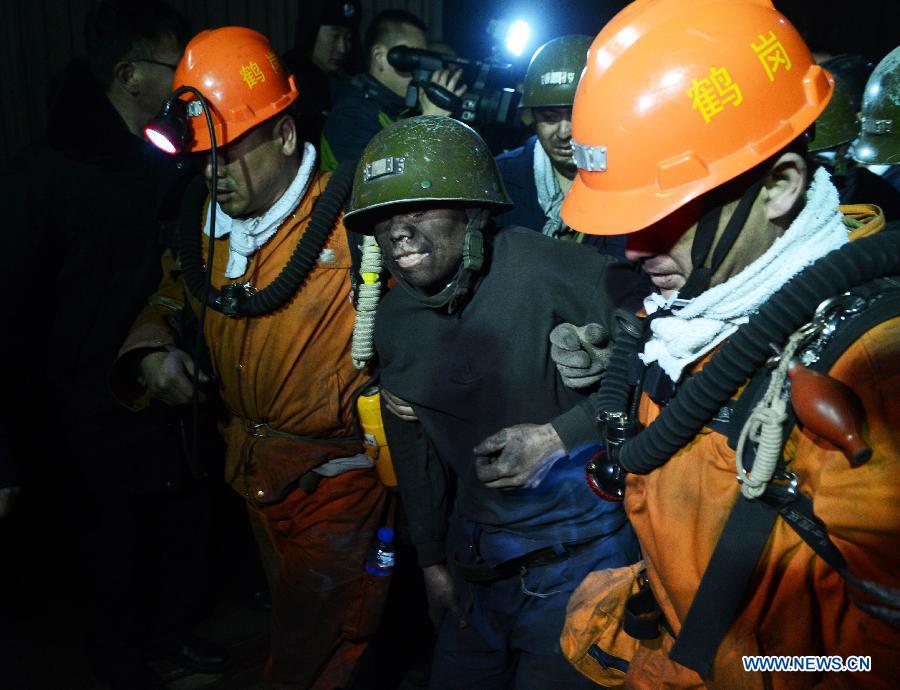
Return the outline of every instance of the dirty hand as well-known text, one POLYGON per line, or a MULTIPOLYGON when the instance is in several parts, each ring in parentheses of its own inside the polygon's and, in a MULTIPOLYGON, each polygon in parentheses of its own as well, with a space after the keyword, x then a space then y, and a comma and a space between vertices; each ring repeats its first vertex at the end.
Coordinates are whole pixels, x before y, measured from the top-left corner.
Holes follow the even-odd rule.
POLYGON ((522 424, 504 429, 482 441, 473 451, 476 456, 476 473, 478 478, 489 487, 498 489, 533 488, 538 486, 557 460, 565 455, 564 446, 558 434, 550 423, 541 425, 522 424))
POLYGON ((592 323, 579 327, 569 323, 561 323, 550 332, 551 356, 565 385, 573 390, 596 384, 605 375, 611 352, 611 346, 607 329, 602 324, 592 323))
POLYGON ((453 614, 460 628, 464 628, 468 625, 463 608, 459 602, 455 585, 447 567, 439 564, 423 568, 424 579, 429 608, 429 616, 435 628, 438 629, 447 611, 453 614))
MULTIPOLYGON (((140 363, 141 376, 151 395, 170 405, 179 405, 191 403, 194 389, 193 381, 194 363, 191 357, 184 351, 177 349, 172 349, 165 352, 154 352, 144 357, 140 363)), ((210 379, 204 372, 200 371, 198 380, 202 383, 207 383, 210 379)), ((204 401, 205 397, 201 392, 200 399, 204 401)))
POLYGON ((381 393, 387 410, 399 418, 404 421, 418 421, 418 417, 409 403, 386 390, 382 388, 381 393))
MULTIPOLYGON (((462 75, 462 70, 446 68, 433 72, 429 81, 435 83, 460 97, 466 92, 468 85, 461 83, 462 75)), ((420 102, 423 115, 450 115, 450 111, 439 108, 428 99, 424 92, 420 88, 420 102)))
POLYGON ((0 518, 6 517, 11 513, 15 500, 21 489, 21 487, 15 486, 0 488, 0 518))

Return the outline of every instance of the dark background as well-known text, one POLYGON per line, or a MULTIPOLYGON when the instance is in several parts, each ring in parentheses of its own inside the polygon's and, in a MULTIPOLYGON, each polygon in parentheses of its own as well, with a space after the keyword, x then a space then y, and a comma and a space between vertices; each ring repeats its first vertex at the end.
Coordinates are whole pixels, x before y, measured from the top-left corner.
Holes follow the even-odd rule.
MULTIPOLYGON (((0 8, 0 170, 5 169, 13 154, 44 131, 47 95, 53 76, 70 58, 83 50, 82 19, 94 0, 2 0, 0 8)), ((462 56, 483 58, 491 53, 491 40, 485 30, 491 18, 523 18, 531 24, 533 35, 525 55, 516 62, 523 70, 532 50, 544 41, 568 33, 596 34, 607 20, 628 3, 623 0, 363 0, 363 29, 376 12, 389 8, 404 8, 421 16, 430 27, 431 39, 446 41, 462 56)), ((800 29, 814 50, 832 53, 845 52, 862 53, 877 61, 900 42, 900 3, 893 0, 776 0, 776 6, 800 29)), ((196 30, 232 24, 247 25, 268 35, 277 49, 285 50, 291 46, 298 15, 305 0, 169 0, 188 16, 196 30)))

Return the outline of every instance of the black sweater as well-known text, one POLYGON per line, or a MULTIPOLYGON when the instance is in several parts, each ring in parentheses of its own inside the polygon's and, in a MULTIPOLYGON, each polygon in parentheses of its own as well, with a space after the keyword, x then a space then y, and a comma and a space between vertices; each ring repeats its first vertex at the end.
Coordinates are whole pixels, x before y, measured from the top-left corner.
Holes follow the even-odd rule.
POLYGON ((472 448, 489 435, 514 424, 552 422, 570 454, 596 438, 595 414, 586 395, 565 387, 550 357, 549 332, 562 322, 609 324, 614 308, 606 284, 614 274, 618 293, 626 282, 639 283, 633 273, 611 269, 611 259, 588 247, 556 241, 530 231, 512 228, 496 235, 488 270, 463 310, 455 315, 423 306, 402 286, 389 292, 378 309, 376 342, 382 366, 382 386, 412 404, 421 423, 402 422, 385 411, 385 427, 422 566, 442 561, 451 470, 458 480, 457 507, 459 514, 491 531, 502 531, 542 543, 562 543, 586 539, 610 531, 602 516, 608 509, 589 490, 583 480, 583 467, 570 467, 568 459, 559 460, 538 488, 506 491, 487 488, 475 475, 472 448))

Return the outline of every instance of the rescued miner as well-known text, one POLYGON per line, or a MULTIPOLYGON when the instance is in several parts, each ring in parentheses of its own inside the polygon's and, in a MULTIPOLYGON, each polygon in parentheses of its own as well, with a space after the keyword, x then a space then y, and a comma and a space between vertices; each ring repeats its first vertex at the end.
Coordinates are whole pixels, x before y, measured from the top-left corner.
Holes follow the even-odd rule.
MULTIPOLYGON (((345 222, 356 232, 373 235, 396 282, 378 307, 375 336, 382 385, 411 412, 403 420, 385 409, 385 427, 434 617, 440 624, 430 687, 463 690, 591 687, 562 658, 558 642, 566 601, 574 586, 591 570, 630 564, 639 556, 620 505, 597 501, 584 479, 583 464, 595 451, 593 422, 582 408, 590 386, 578 393, 566 385, 549 358, 549 334, 556 325, 579 315, 582 323, 593 322, 598 351, 607 348, 614 307, 607 283, 617 283, 620 291, 637 280, 634 273, 591 249, 518 228, 496 233, 491 215, 510 206, 497 168, 484 141, 468 126, 444 116, 419 116, 396 123, 373 137, 360 161, 345 222), (533 445, 520 449, 517 438, 507 439, 511 450, 541 452, 553 446, 554 461, 512 492, 510 480, 492 467, 495 458, 472 450, 484 437, 512 424, 523 424, 537 435, 533 445), (492 481, 482 481, 485 468, 494 473, 492 481)), ((585 375, 596 383, 602 370, 585 375)))

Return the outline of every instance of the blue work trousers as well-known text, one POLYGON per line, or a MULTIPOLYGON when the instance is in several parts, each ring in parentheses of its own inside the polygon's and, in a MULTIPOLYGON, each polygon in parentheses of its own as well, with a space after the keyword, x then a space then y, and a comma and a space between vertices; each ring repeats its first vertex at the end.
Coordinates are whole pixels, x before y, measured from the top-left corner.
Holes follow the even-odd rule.
MULTIPOLYGON (((487 584, 474 584, 465 581, 450 557, 449 564, 462 603, 467 612, 468 627, 460 629, 455 616, 448 614, 443 621, 438 634, 431 678, 431 690, 573 690, 596 688, 595 684, 575 670, 562 654, 559 641, 565 617, 567 602, 574 590, 591 571, 619 567, 636 562, 639 558, 638 542, 630 525, 626 522, 613 532, 598 538, 588 547, 561 561, 526 570, 522 573, 487 584)), ((450 554, 466 547, 466 530, 457 526, 456 537, 450 539, 450 554)))

